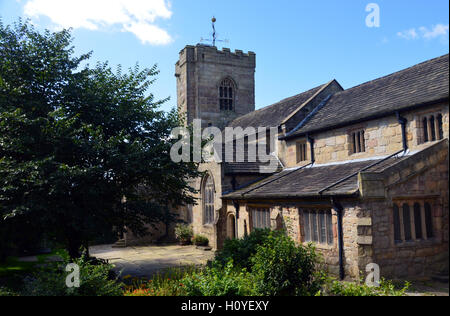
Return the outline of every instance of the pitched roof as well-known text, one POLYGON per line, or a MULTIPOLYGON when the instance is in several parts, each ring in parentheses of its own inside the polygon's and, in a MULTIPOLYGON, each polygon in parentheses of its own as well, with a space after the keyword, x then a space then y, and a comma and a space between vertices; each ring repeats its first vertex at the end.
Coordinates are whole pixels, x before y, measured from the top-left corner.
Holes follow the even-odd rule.
POLYGON ((224 166, 224 170, 225 174, 243 174, 252 175, 259 174, 268 176, 279 172, 282 170, 282 166, 278 158, 273 154, 266 154, 264 158, 260 156, 258 148, 256 148, 256 153, 255 157, 249 157, 248 145, 244 145, 243 151, 234 141, 232 153, 226 150, 226 144, 222 144, 222 159, 224 166), (238 157, 242 157, 243 161, 238 163, 238 157))
POLYGON ((439 100, 448 99, 449 95, 449 54, 424 62, 406 69, 334 94, 323 108, 298 130, 290 134, 289 138, 312 132, 349 124, 372 117, 381 116, 410 108, 412 106, 424 104, 439 100))
POLYGON ((256 128, 261 127, 278 127, 291 113, 295 111, 324 87, 327 84, 324 84, 307 91, 285 99, 274 104, 248 114, 237 118, 228 125, 231 127, 241 127, 244 129, 248 127, 252 127, 256 128))
POLYGON ((291 170, 286 170, 245 188, 223 196, 224 199, 254 199, 263 200, 265 199, 314 197, 323 195, 327 196, 332 195, 353 195, 358 192, 358 173, 362 171, 378 171, 386 169, 406 158, 391 157, 387 159, 369 160, 339 164, 308 167, 291 170))

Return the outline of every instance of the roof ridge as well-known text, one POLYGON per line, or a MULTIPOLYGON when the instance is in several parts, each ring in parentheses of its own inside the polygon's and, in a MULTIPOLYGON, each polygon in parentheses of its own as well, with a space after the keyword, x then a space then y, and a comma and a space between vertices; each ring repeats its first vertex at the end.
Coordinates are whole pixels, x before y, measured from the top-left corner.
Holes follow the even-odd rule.
POLYGON ((389 77, 405 72, 409 71, 414 68, 417 68, 426 64, 430 64, 435 61, 439 59, 444 59, 445 57, 449 58, 449 54, 448 53, 441 56, 430 59, 408 67, 394 72, 374 79, 365 82, 349 88, 342 91, 337 92, 336 94, 341 94, 347 91, 349 91, 349 92, 354 89, 358 88, 367 84, 373 83, 373 82, 388 78, 389 77))
POLYGON ((338 80, 334 79, 325 84, 313 95, 307 100, 303 103, 296 109, 289 114, 281 123, 282 126, 284 124, 289 120, 302 109, 310 102, 314 99, 322 92, 334 82, 338 83, 340 87, 340 84, 336 81, 338 80))
POLYGON ((256 113, 262 112, 282 103, 289 101, 299 96, 307 93, 312 91, 316 89, 320 89, 329 84, 331 82, 328 82, 302 92, 289 97, 283 99, 274 103, 257 110, 251 112, 244 115, 238 117, 229 123, 230 126, 233 122, 237 122, 242 119, 250 116, 255 114, 256 113))

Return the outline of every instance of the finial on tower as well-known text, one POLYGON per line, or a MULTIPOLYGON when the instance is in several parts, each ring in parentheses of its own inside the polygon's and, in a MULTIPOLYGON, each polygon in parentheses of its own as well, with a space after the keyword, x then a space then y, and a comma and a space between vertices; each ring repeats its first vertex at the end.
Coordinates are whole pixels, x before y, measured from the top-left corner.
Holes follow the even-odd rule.
POLYGON ((216 42, 223 42, 227 43, 230 41, 226 40, 220 40, 216 39, 218 38, 215 27, 215 24, 217 20, 214 15, 211 20, 212 24, 213 33, 212 34, 212 39, 207 39, 201 38, 201 42, 205 42, 204 41, 208 42, 212 42, 212 46, 216 47, 216 42))
POLYGON ((212 21, 213 35, 212 33, 213 39, 213 45, 215 48, 216 37, 215 22, 217 21, 215 17, 213 15, 212 21))

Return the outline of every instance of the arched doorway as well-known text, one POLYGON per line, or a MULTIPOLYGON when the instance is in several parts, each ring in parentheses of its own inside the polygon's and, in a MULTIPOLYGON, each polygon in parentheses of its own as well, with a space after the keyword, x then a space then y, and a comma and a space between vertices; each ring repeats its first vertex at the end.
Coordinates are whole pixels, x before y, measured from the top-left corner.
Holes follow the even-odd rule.
POLYGON ((234 239, 237 237, 236 234, 236 222, 235 217, 233 214, 229 214, 227 218, 227 238, 230 239, 234 239))

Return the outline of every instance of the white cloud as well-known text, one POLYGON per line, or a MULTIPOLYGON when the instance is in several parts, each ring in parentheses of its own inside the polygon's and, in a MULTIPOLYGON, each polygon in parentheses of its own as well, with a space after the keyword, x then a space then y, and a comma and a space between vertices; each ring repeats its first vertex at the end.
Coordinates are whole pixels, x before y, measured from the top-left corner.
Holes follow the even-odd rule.
POLYGON ((423 26, 418 28, 414 28, 404 31, 396 33, 400 37, 408 40, 421 39, 431 40, 432 39, 439 38, 443 41, 448 41, 449 28, 449 24, 446 25, 442 24, 437 24, 430 28, 425 27, 423 26))
POLYGON ((400 32, 397 33, 398 36, 407 39, 415 39, 419 36, 418 35, 415 29, 413 29, 415 28, 400 32))
POLYGON ((142 43, 146 43, 154 45, 164 45, 171 42, 172 38, 168 32, 155 24, 156 19, 170 19, 172 15, 170 2, 163 0, 27 0, 24 9, 26 15, 33 18, 38 18, 41 16, 47 16, 57 27, 70 28, 83 28, 91 30, 103 30, 119 25, 123 31, 132 32, 142 43))
POLYGON ((447 37, 449 32, 449 25, 437 24, 439 25, 436 25, 430 30, 424 27, 421 27, 420 30, 422 33, 424 38, 428 39, 432 39, 438 37, 447 37))

